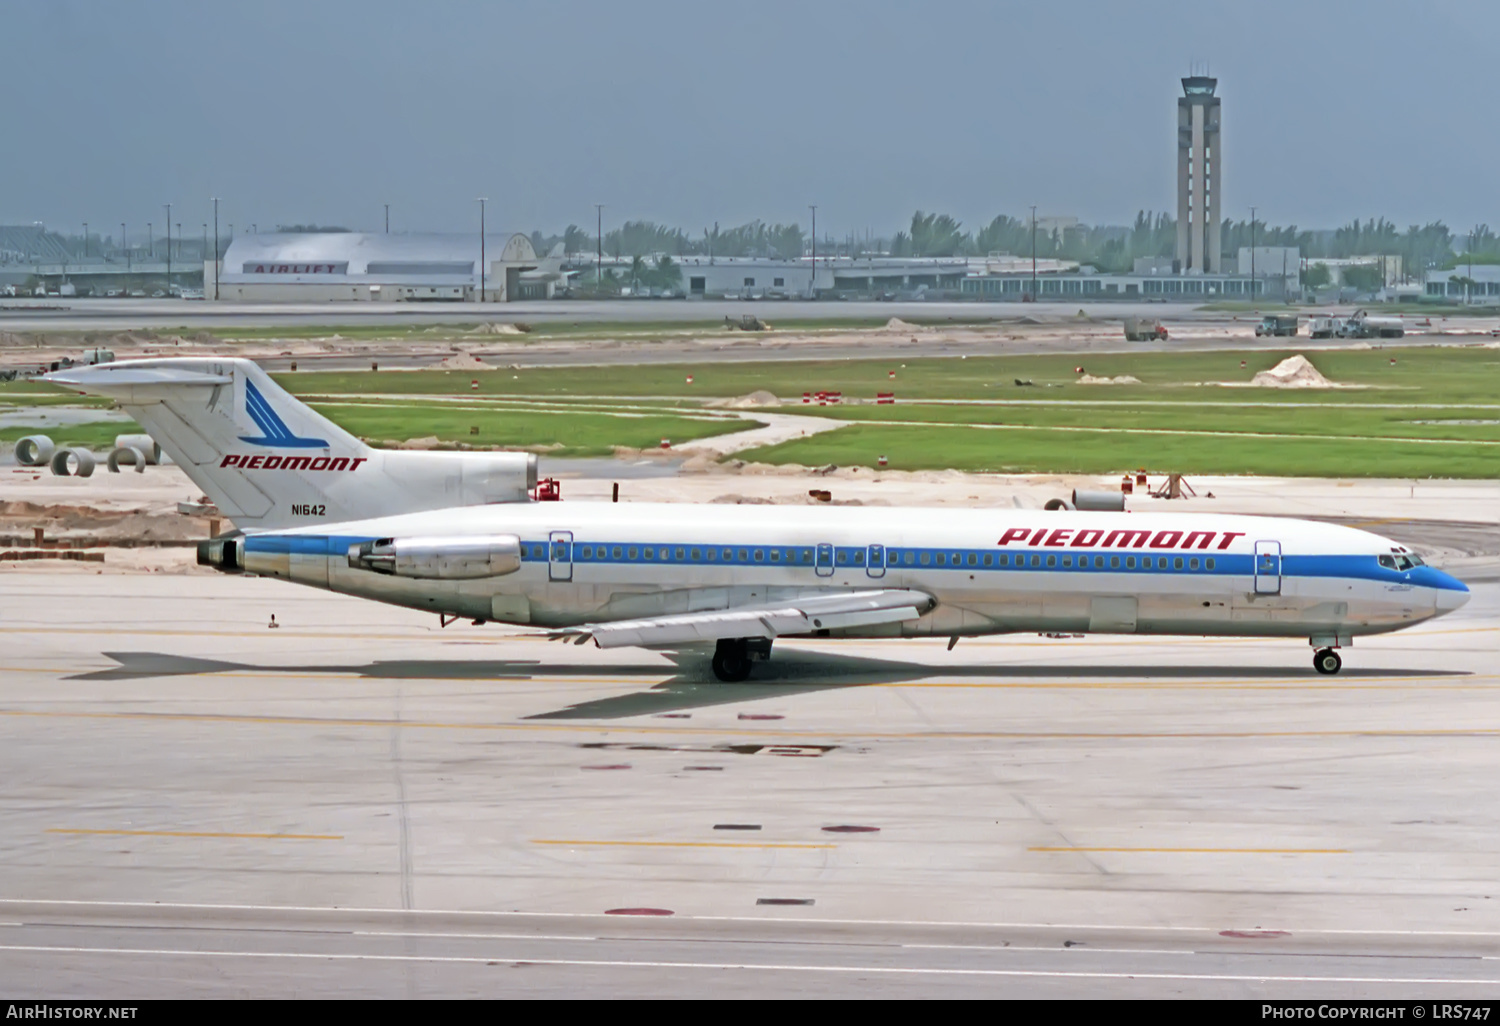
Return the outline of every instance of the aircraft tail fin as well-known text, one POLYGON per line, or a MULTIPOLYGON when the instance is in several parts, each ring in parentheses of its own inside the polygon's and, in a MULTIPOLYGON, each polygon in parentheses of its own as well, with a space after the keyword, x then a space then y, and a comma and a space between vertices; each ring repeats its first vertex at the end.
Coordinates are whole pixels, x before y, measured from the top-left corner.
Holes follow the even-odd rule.
POLYGON ((72 368, 47 375, 45 380, 86 393, 111 397, 139 423, 236 526, 247 529, 268 529, 357 520, 457 505, 526 499, 535 481, 535 456, 523 453, 478 454, 387 451, 372 448, 290 395, 249 359, 211 358, 150 359, 72 368))

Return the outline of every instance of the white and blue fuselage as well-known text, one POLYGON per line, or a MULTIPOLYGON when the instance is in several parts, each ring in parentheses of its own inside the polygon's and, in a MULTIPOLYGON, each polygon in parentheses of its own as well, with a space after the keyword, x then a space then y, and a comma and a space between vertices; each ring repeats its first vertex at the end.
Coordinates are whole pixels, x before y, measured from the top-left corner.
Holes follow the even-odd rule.
POLYGON ((1354 636, 1395 630, 1453 610, 1468 600, 1467 587, 1390 540, 1349 527, 1281 518, 1190 514, 993 511, 976 509, 726 506, 549 502, 468 507, 250 535, 242 540, 245 570, 417 609, 554 628, 781 601, 837 589, 909 589, 932 596, 935 604, 915 620, 828 630, 832 636, 963 636, 1022 631, 1306 637, 1332 648, 1354 636), (520 566, 505 576, 460 581, 408 579, 351 567, 350 547, 384 538, 511 535, 519 540, 520 566))

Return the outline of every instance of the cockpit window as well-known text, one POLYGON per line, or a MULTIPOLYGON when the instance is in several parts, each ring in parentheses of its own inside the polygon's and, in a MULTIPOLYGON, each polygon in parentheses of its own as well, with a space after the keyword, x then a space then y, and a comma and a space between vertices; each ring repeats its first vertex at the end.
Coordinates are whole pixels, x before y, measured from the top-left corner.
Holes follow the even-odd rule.
POLYGON ((1406 571, 1419 566, 1425 565, 1421 557, 1411 554, 1397 554, 1395 555, 1383 555, 1377 558, 1380 565, 1388 569, 1400 571, 1406 571))

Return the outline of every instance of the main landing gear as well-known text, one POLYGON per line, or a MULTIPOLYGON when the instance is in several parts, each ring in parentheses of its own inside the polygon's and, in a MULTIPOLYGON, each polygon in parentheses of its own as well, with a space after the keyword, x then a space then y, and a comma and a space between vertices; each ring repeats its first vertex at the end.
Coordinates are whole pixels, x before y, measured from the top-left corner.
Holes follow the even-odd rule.
POLYGON ((1313 665, 1319 674, 1330 675, 1338 674, 1342 666, 1342 661, 1337 652, 1330 648, 1323 648, 1316 652, 1313 659, 1313 665))
POLYGON ((771 638, 742 638, 738 639, 719 639, 712 661, 712 671, 719 681, 730 683, 744 682, 750 675, 753 662, 769 658, 771 647, 771 638))

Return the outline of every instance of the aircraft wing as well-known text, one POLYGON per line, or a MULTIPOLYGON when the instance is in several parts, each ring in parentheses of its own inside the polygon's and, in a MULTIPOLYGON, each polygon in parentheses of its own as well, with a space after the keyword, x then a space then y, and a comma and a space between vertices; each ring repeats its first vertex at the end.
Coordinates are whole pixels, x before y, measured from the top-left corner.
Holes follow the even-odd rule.
POLYGON ((900 622, 918 618, 935 604, 934 598, 925 592, 903 589, 849 591, 832 589, 783 601, 723 609, 585 625, 551 632, 553 637, 574 638, 579 645, 592 639, 599 648, 684 644, 738 638, 809 634, 821 630, 900 622))

